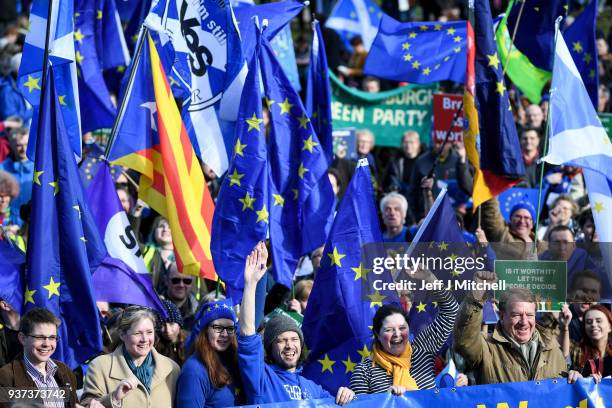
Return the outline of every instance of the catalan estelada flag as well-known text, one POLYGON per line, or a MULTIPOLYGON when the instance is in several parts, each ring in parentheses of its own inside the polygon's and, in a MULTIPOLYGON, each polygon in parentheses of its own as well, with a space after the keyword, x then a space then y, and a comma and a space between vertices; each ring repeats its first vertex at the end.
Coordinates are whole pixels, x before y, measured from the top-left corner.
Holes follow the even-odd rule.
POLYGON ((156 211, 168 219, 171 229, 178 268, 184 273, 212 279, 216 278, 210 250, 210 234, 214 206, 199 163, 172 95, 168 81, 152 38, 147 34, 140 57, 133 60, 131 64, 137 64, 134 80, 125 92, 126 108, 121 118, 116 139, 109 155, 109 160, 135 170, 141 173, 139 196, 156 211))
POLYGON ((525 173, 519 142, 505 85, 501 65, 492 35, 493 30, 491 13, 488 1, 476 0, 469 10, 468 35, 467 68, 464 97, 464 142, 468 157, 475 170, 473 193, 474 210, 484 202, 516 184, 525 173))

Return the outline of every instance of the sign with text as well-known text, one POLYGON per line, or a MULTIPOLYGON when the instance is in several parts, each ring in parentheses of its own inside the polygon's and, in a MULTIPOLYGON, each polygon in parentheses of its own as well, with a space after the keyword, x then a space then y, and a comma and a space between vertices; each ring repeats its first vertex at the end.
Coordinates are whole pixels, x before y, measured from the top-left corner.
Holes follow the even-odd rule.
POLYGON ((432 140, 435 142, 444 142, 447 133, 450 129, 449 143, 463 141, 463 116, 462 105, 463 95, 456 94, 436 93, 433 96, 433 119, 432 140), (462 110, 457 114, 458 109, 462 110))
POLYGON ((612 114, 610 113, 598 113, 598 117, 599 117, 602 123, 602 124, 606 131, 610 140, 612 141, 612 114))
MULTIPOLYGON (((532 291, 538 298, 538 311, 560 311, 562 303, 566 302, 567 286, 567 263, 562 261, 539 261, 517 260, 495 260, 495 272, 499 281, 504 281, 506 289, 517 287, 528 289, 532 291)), ((496 299, 502 292, 496 292, 496 299)))
POLYGON ((337 79, 330 70, 330 81, 332 92, 332 117, 334 129, 349 128, 368 129, 374 133, 376 146, 400 147, 402 134, 409 130, 416 131, 420 136, 421 142, 428 146, 431 142, 432 108, 433 95, 439 86, 435 83, 424 85, 409 85, 393 90, 376 93, 369 93, 348 87, 337 79))

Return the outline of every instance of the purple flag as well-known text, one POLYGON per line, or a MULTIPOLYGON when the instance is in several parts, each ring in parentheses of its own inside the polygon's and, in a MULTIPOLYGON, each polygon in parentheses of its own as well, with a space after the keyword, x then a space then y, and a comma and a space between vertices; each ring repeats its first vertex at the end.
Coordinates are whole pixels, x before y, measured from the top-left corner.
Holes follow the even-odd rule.
POLYGON ((97 301, 134 304, 149 307, 159 311, 165 316, 166 311, 153 288, 152 282, 142 257, 138 242, 117 195, 107 162, 102 162, 96 175, 89 185, 86 192, 89 206, 108 251, 109 256, 105 258, 103 264, 93 273, 93 284, 97 301))

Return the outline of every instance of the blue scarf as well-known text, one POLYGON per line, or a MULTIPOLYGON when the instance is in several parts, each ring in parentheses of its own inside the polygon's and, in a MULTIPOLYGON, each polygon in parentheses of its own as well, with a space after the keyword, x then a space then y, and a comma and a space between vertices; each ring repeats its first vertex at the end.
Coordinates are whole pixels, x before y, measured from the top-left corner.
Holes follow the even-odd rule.
POLYGON ((141 365, 137 367, 135 364, 133 359, 129 353, 123 345, 122 349, 123 355, 129 367, 132 372, 145 387, 150 394, 150 388, 154 370, 154 363, 151 351, 147 356, 141 365))

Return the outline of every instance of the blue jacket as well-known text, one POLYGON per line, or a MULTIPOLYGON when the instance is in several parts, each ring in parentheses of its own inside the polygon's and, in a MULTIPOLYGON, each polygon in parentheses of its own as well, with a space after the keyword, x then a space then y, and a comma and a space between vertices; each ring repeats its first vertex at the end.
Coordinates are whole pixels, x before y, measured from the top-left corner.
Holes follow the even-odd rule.
POLYGON ((207 368, 196 354, 188 358, 183 366, 177 382, 176 403, 176 408, 190 408, 219 407, 236 406, 236 401, 234 384, 218 389, 214 388, 210 380, 207 368))
POLYGON ((301 376, 301 367, 294 372, 290 372, 280 367, 264 362, 264 353, 262 341, 259 335, 250 336, 238 336, 238 357, 241 376, 247 399, 247 403, 256 404, 325 398, 332 398, 330 394, 319 385, 301 376))
POLYGON ((11 116, 16 116, 21 118, 26 123, 32 118, 32 108, 27 105, 25 100, 19 91, 15 80, 10 76, 0 76, 0 120, 4 120, 11 116))

